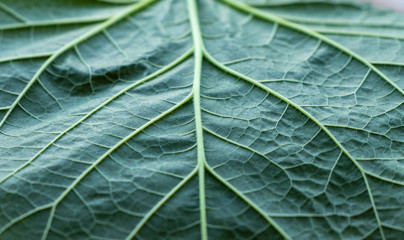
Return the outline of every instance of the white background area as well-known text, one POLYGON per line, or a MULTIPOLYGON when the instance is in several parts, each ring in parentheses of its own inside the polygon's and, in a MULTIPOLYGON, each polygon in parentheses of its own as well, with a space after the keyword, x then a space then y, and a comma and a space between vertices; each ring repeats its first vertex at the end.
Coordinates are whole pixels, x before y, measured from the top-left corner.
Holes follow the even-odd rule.
POLYGON ((362 0, 360 1, 370 2, 374 4, 376 6, 382 7, 384 8, 395 9, 400 12, 403 13, 404 13, 404 0, 362 0))

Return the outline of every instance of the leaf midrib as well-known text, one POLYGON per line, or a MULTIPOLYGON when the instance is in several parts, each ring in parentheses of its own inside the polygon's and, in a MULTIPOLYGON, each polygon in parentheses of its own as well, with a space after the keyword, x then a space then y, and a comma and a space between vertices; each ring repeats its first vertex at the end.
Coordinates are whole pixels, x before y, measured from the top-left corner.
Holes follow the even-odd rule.
POLYGON ((201 115, 202 112, 200 96, 201 97, 200 89, 201 81, 202 61, 206 58, 204 45, 198 17, 197 0, 188 0, 188 6, 195 50, 194 54, 195 58, 194 85, 193 87, 194 91, 194 109, 196 128, 197 136, 198 158, 198 164, 199 170, 198 174, 199 178, 199 196, 200 200, 201 236, 202 240, 207 240, 208 238, 206 213, 205 192, 205 169, 214 177, 231 190, 239 197, 256 211, 281 235, 286 239, 291 239, 289 235, 274 221, 252 201, 224 179, 212 169, 206 160, 203 136, 203 127, 201 115))
POLYGON ((200 221, 201 240, 208 240, 206 204, 205 183, 205 172, 206 162, 202 124, 202 111, 200 102, 201 94, 200 92, 201 84, 202 64, 203 58, 202 50, 203 46, 203 41, 199 22, 197 6, 197 0, 187 0, 190 22, 194 45, 194 79, 193 84, 194 100, 194 110, 197 144, 197 163, 199 183, 199 199, 200 221))

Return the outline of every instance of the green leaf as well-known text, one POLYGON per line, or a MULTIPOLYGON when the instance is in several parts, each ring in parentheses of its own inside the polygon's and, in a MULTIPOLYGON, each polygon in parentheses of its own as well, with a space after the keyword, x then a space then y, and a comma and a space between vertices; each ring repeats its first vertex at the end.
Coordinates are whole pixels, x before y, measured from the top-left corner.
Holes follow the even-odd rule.
POLYGON ((0 0, 0 240, 87 239, 369 239, 404 239, 404 16, 348 0, 158 0, 30 0, 0 0))

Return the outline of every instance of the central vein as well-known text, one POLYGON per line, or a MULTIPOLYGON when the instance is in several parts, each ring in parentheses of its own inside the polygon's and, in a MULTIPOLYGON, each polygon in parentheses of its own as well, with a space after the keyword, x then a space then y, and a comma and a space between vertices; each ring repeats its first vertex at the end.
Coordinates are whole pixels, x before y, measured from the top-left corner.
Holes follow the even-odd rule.
POLYGON ((205 162, 206 162, 204 149, 203 136, 202 122, 201 113, 200 98, 201 76, 203 53, 202 54, 203 44, 202 37, 199 25, 197 6, 196 0, 187 0, 191 25, 193 39, 194 45, 194 77, 193 85, 194 101, 194 109, 196 129, 197 143, 197 147, 199 186, 200 217, 201 237, 202 240, 208 240, 207 229, 206 209, 205 196, 205 162))

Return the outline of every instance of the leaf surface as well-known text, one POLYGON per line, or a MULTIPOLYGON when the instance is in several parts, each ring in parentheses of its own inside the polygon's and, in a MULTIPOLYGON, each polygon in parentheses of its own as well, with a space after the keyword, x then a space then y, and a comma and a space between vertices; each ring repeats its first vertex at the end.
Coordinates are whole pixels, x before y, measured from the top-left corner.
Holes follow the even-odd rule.
POLYGON ((398 239, 404 238, 404 74, 404 16, 348 0, 247 0, 243 1, 227 0, 102 0, 30 1, 0 0, 0 239, 10 240, 29 239, 284 239, 398 239))

